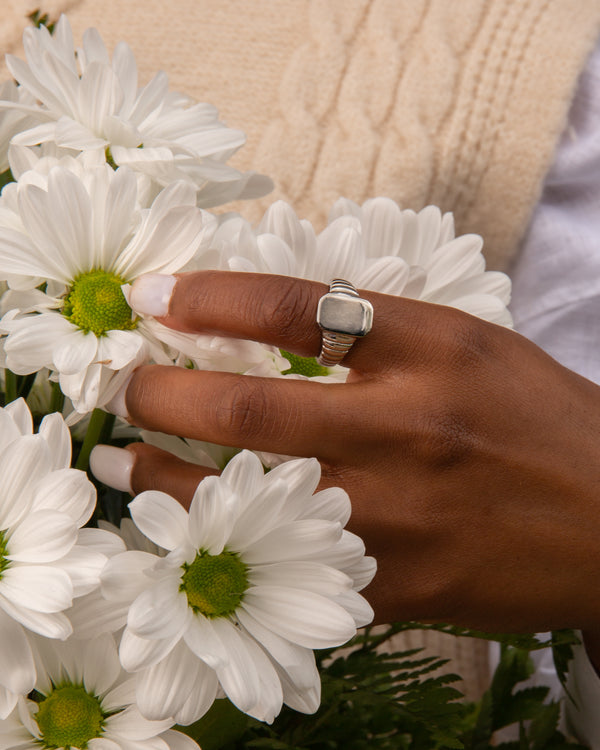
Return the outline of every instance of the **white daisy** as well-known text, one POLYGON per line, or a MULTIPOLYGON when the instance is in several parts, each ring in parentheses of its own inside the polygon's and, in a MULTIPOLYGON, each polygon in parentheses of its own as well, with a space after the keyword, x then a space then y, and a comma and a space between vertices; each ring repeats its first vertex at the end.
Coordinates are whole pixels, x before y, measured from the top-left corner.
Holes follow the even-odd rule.
MULTIPOLYGON (((214 266, 223 269, 294 276, 329 283, 334 278, 346 278, 359 288, 455 307, 500 325, 511 325, 511 317, 507 309, 510 295, 510 280, 504 273, 485 271, 481 237, 471 234, 455 237, 453 217, 430 205, 417 213, 411 210, 402 210, 389 198, 374 198, 360 206, 346 199, 337 201, 331 212, 328 226, 318 235, 309 222, 298 218, 290 205, 279 200, 269 208, 258 227, 254 228, 238 214, 225 215, 205 239, 208 243, 202 260, 217 252, 219 259, 214 266)), ((312 377, 321 381, 344 381, 347 373, 345 368, 323 368, 313 360, 281 351, 286 361, 283 367, 264 346, 263 359, 252 349, 252 361, 247 361, 246 371, 261 363, 261 375, 283 373, 291 377, 312 377)), ((224 346, 232 362, 236 361, 236 371, 245 371, 242 362, 247 344, 215 338, 211 340, 212 354, 204 344, 205 337, 198 337, 197 343, 205 352, 204 360, 212 358, 223 369, 228 369, 226 358, 219 359, 219 349, 224 346), (237 351, 238 362, 232 354, 237 351)), ((203 359, 196 359, 199 368, 209 369, 203 359)))
POLYGON ((169 91, 167 75, 160 71, 146 86, 139 88, 136 62, 130 47, 123 42, 118 44, 111 59, 97 30, 90 27, 84 34, 82 49, 75 50, 70 24, 65 16, 60 17, 52 36, 45 27, 25 29, 23 40, 27 62, 8 54, 7 66, 24 91, 39 103, 26 105, 7 98, 0 104, 6 111, 20 111, 37 122, 13 138, 11 143, 22 146, 34 146, 41 143, 54 142, 60 147, 78 150, 100 150, 111 164, 128 166, 149 176, 161 187, 180 180, 188 182, 197 193, 198 205, 205 207, 217 205, 236 199, 261 197, 272 189, 272 181, 261 175, 242 173, 225 163, 245 142, 245 133, 227 127, 219 121, 217 110, 210 104, 193 102, 188 96, 169 91))
POLYGON ((175 721, 168 718, 160 721, 150 721, 142 717, 135 703, 135 680, 122 670, 114 640, 111 635, 103 635, 92 641, 78 641, 71 639, 64 643, 55 643, 36 639, 34 651, 37 670, 34 700, 21 697, 15 710, 0 723, 0 746, 4 748, 21 748, 25 750, 58 749, 117 750, 198 750, 197 744, 187 736, 171 729, 175 721))
MULTIPOLYGON (((9 169, 8 151, 11 139, 18 133, 30 127, 35 123, 35 118, 19 108, 0 110, 0 175, 9 169)), ((0 86, 0 101, 12 102, 19 107, 23 106, 26 108, 35 105, 35 101, 22 87, 18 87, 13 81, 8 81, 0 86)))
POLYGON ((29 638, 30 631, 54 639, 66 639, 71 633, 72 627, 65 613, 74 598, 88 593, 98 586, 100 572, 109 555, 123 550, 122 542, 116 535, 96 529, 81 529, 92 514, 95 503, 95 489, 84 472, 69 468, 71 459, 71 441, 69 432, 61 416, 54 413, 44 418, 37 434, 33 434, 31 415, 24 401, 19 399, 0 410, 0 665, 0 718, 5 717, 13 708, 18 695, 26 694, 34 687, 35 669, 29 638))
POLYGON ((172 363, 164 348, 147 329, 143 320, 134 318, 120 287, 142 274, 157 271, 171 273, 180 270, 195 253, 200 243, 202 212, 196 207, 193 187, 177 182, 164 189, 147 209, 140 202, 139 180, 127 167, 114 171, 109 166, 89 167, 89 158, 68 159, 39 161, 38 169, 27 172, 17 184, 7 186, 0 200, 0 278, 8 278, 9 285, 19 287, 3 298, 3 309, 10 308, 0 323, 0 332, 8 334, 4 344, 7 367, 17 374, 29 374, 47 366, 80 415, 108 402, 134 367, 151 357, 162 364, 172 363), (35 288, 46 282, 46 291, 35 288))
POLYGON ((109 561, 102 575, 102 591, 109 601, 132 601, 120 648, 121 663, 129 671, 138 672, 137 702, 143 714, 152 720, 172 714, 179 723, 189 724, 207 711, 216 696, 218 685, 241 711, 271 722, 284 703, 307 713, 318 709, 320 686, 312 649, 342 645, 373 617, 371 607, 358 592, 375 574, 375 561, 364 556, 364 544, 343 528, 351 512, 347 494, 337 487, 314 493, 320 478, 320 467, 315 459, 301 459, 283 464, 265 475, 258 457, 244 450, 229 462, 220 477, 210 476, 199 484, 188 514, 172 497, 158 491, 143 492, 129 505, 134 522, 146 536, 169 553, 160 559, 143 552, 125 552, 109 561))

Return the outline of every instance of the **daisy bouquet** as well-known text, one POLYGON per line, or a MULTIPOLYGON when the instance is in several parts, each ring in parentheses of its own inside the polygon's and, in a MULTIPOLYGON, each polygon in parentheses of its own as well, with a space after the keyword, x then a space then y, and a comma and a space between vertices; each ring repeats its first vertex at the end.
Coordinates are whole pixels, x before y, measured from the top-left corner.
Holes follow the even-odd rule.
POLYGON ((508 277, 485 271, 479 236, 455 237, 452 216, 430 206, 415 214, 382 197, 360 205, 341 198, 332 208, 328 226, 319 233, 284 202, 274 203, 256 227, 237 214, 208 211, 231 200, 262 197, 273 185, 268 177, 235 169, 227 162, 244 141, 244 133, 224 126, 214 108, 172 91, 163 72, 140 86, 132 50, 123 42, 110 55, 96 30, 89 29, 77 49, 66 17, 47 27, 38 19, 24 34, 26 60, 6 57, 13 78, 0 88, 0 358, 0 748, 76 748, 96 750, 193 750, 199 737, 205 747, 231 747, 252 728, 252 746, 297 747, 304 741, 298 715, 316 713, 340 741, 354 725, 347 706, 363 701, 362 726, 384 726, 427 696, 446 713, 410 718, 433 748, 449 738, 465 716, 446 680, 422 678, 441 665, 437 660, 386 657, 375 648, 403 625, 382 633, 358 635, 359 650, 336 652, 372 620, 372 610, 361 592, 377 570, 359 538, 345 529, 351 510, 349 497, 339 487, 317 492, 321 468, 316 460, 251 453, 142 431, 108 413, 107 406, 136 367, 146 363, 335 382, 345 379, 347 371, 256 343, 173 333, 148 316, 135 315, 129 304, 129 286, 143 274, 215 269, 282 274, 323 281, 342 274, 360 287, 454 306, 502 325, 510 325, 508 277), (89 453, 98 442, 118 444, 141 439, 190 461, 221 471, 198 484, 189 512, 164 492, 144 492, 134 499, 98 484, 89 471, 89 453), (289 731, 264 730, 281 714, 289 731))

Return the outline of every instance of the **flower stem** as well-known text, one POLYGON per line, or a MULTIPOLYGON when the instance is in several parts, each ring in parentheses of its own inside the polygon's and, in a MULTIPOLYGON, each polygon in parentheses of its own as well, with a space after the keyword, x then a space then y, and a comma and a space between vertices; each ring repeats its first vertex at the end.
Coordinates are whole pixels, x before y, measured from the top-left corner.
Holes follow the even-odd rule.
POLYGON ((5 374, 5 405, 17 399, 17 376, 10 370, 7 367, 4 372, 5 374))
POLYGON ((52 391, 50 407, 50 412, 62 412, 65 397, 60 388, 60 385, 56 382, 52 382, 52 391))
POLYGON ((107 413, 100 409, 94 409, 91 415, 87 431, 76 462, 75 468, 85 471, 89 469, 89 457, 92 450, 100 441, 109 439, 114 421, 114 416, 107 413))

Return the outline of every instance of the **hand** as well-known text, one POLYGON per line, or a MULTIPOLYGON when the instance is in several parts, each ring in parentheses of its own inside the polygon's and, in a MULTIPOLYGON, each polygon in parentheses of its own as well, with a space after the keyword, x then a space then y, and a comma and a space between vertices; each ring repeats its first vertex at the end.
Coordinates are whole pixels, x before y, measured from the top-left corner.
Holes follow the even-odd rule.
MULTIPOLYGON (((350 495, 354 509, 349 528, 364 538, 368 553, 378 558, 378 573, 365 594, 374 607, 378 621, 414 620, 451 622, 491 631, 544 630, 569 626, 598 630, 600 622, 598 531, 600 527, 600 388, 564 368, 520 335, 452 309, 369 292, 360 293, 374 304, 373 331, 355 344, 343 363, 352 369, 346 384, 326 384, 288 379, 270 379, 151 365, 137 370, 124 397, 131 420, 141 427, 221 444, 298 456, 317 456, 322 466, 322 486, 341 485, 350 495)), ((318 300, 327 290, 322 284, 284 277, 211 272, 179 276, 162 323, 173 328, 261 341, 306 357, 319 354, 321 336, 314 317, 318 300)), ((135 457, 131 479, 134 490, 162 489, 188 502, 196 484, 207 472, 139 443, 130 447, 135 457)))

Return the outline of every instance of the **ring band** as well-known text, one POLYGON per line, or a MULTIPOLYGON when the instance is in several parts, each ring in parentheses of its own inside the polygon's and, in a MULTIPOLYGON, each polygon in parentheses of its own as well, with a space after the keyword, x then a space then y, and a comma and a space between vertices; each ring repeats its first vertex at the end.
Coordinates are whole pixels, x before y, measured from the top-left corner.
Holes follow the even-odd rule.
POLYGON ((330 285, 329 292, 319 299, 316 320, 322 331, 322 342, 321 351, 317 359, 317 363, 328 368, 340 364, 345 356, 351 348, 357 338, 366 336, 371 329, 373 318, 373 309, 371 303, 360 297, 355 287, 348 281, 341 279, 334 279, 330 285))

